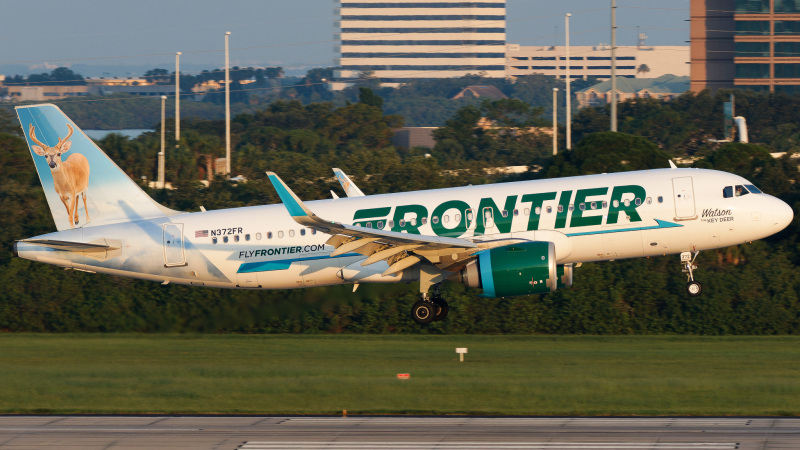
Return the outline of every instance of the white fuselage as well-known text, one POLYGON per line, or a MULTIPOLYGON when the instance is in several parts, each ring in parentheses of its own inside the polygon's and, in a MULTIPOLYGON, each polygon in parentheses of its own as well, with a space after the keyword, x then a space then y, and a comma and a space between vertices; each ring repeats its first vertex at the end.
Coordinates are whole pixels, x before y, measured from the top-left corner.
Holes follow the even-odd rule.
MULTIPOLYGON (((482 248, 491 247, 493 242, 518 240, 554 242, 558 264, 660 255, 725 247, 764 238, 783 229, 794 217, 791 208, 777 198, 761 193, 724 197, 724 188, 751 184, 745 179, 728 173, 697 169, 661 169, 655 170, 486 185, 316 201, 306 203, 317 216, 334 221, 396 231, 461 238, 476 241, 482 248)), ((361 267, 364 256, 354 252, 331 258, 334 247, 325 243, 331 236, 302 227, 291 218, 283 204, 181 214, 159 218, 67 230, 34 238, 58 241, 113 244, 116 250, 82 252, 64 251, 18 241, 14 251, 23 258, 84 270, 166 282, 217 287, 279 289, 363 282, 392 282, 417 280, 419 269, 392 276, 380 275, 389 266, 384 262, 361 267)))

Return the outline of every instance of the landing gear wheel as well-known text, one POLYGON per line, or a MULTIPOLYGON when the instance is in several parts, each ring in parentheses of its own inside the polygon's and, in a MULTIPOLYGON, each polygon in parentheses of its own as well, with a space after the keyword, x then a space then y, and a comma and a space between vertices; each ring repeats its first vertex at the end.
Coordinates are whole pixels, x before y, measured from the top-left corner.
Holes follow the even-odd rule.
POLYGON ((429 301, 422 300, 415 303, 412 307, 411 314, 414 321, 419 324, 427 324, 433 321, 436 314, 436 309, 434 304, 429 301))
POLYGON ((435 297, 432 299, 435 309, 435 313, 433 321, 439 321, 443 320, 447 317, 449 310, 449 306, 443 298, 439 297, 435 297))
POLYGON ((695 297, 699 296, 702 292, 702 286, 699 282, 695 281, 692 281, 687 284, 687 289, 686 287, 687 292, 691 297, 695 297))

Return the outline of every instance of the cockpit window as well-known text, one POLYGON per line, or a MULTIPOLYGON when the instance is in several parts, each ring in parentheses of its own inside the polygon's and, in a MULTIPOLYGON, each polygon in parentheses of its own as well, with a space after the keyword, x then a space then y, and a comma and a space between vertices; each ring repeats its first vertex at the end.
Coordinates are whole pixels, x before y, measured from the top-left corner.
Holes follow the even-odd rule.
POLYGON ((723 189, 723 197, 726 198, 737 197, 749 194, 750 193, 759 194, 763 193, 753 185, 737 185, 735 186, 728 186, 723 189))
POLYGON ((746 189, 750 192, 754 194, 760 194, 763 192, 753 185, 747 184, 749 185, 745 185, 746 189))

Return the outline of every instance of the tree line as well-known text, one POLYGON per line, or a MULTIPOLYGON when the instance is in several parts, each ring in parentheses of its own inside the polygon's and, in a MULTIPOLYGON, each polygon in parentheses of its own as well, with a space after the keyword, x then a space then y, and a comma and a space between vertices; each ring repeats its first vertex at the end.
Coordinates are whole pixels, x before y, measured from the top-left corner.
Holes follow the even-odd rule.
MULTIPOLYGON (((505 333, 648 334, 652 333, 725 334, 791 334, 800 332, 800 257, 798 220, 776 236, 755 243, 700 253, 698 277, 706 288, 699 298, 686 297, 677 256, 585 264, 575 271, 575 286, 551 294, 487 300, 458 284, 445 284, 444 294, 452 308, 449 319, 424 328, 412 324, 407 312, 418 295, 415 285, 364 285, 354 294, 349 286, 283 291, 242 291, 183 287, 70 271, 11 257, 12 242, 55 229, 26 145, 14 117, 0 110, 0 163, 6 169, 0 199, 6 213, 0 217, 0 283, 0 329, 7 331, 99 332, 136 331, 271 333, 505 333)), ((626 102, 620 106, 620 133, 607 133, 608 111, 604 107, 580 111, 576 116, 575 150, 550 156, 550 140, 532 129, 542 119, 543 108, 512 99, 461 105, 438 132, 435 149, 399 148, 390 144, 391 130, 404 122, 401 116, 386 113, 386 98, 363 88, 357 101, 345 104, 280 101, 236 115, 232 127, 234 146, 232 166, 250 182, 234 184, 216 176, 206 188, 198 180, 208 178, 207 159, 219 157, 224 127, 220 120, 195 118, 183 121, 180 148, 167 154, 168 179, 179 188, 149 193, 165 206, 186 211, 275 203, 279 201, 262 173, 276 170, 304 199, 330 198, 330 189, 341 193, 329 167, 342 167, 367 194, 425 189, 510 180, 543 178, 666 167, 669 157, 692 155, 698 158, 694 166, 728 171, 744 176, 766 192, 782 198, 796 210, 800 207, 797 160, 792 158, 798 99, 777 94, 737 92, 737 113, 749 118, 754 144, 710 143, 706 139, 722 129, 721 106, 728 93, 686 95, 671 103, 647 100, 626 102), (529 165, 540 170, 503 178, 486 174, 483 168, 512 164, 529 165), (487 130, 478 125, 481 117, 490 117, 497 128, 487 130), (779 159, 769 155, 776 150, 789 151, 779 159)), ((154 132, 132 139, 112 134, 98 143, 135 180, 154 172, 160 137, 154 132)))

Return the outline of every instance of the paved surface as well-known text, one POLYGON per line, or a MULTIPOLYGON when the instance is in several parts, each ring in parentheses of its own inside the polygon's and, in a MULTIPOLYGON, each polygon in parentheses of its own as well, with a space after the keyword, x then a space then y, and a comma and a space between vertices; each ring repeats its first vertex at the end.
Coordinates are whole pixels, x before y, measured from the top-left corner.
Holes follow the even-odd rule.
POLYGON ((78 416, 0 416, 0 449, 36 449, 47 448, 70 449, 242 449, 252 450, 275 449, 426 449, 449 450, 484 449, 634 449, 677 450, 696 449, 711 450, 734 449, 800 449, 800 418, 494 418, 462 417, 236 417, 78 416))

